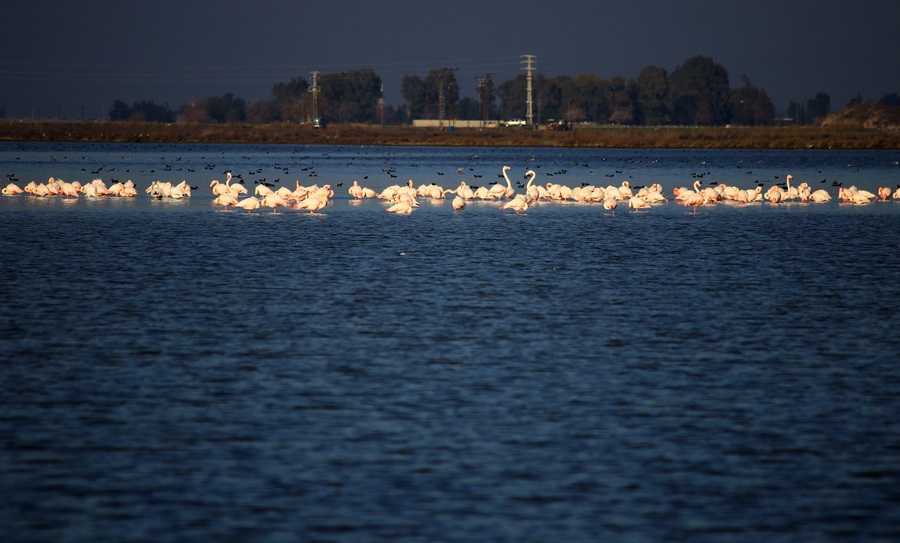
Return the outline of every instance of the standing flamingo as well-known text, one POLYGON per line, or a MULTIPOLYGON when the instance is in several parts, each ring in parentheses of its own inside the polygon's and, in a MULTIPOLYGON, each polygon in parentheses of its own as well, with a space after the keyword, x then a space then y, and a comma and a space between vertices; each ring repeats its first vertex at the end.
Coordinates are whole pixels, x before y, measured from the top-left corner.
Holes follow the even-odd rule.
POLYGON ((515 197, 508 201, 504 204, 500 206, 499 210, 510 209, 514 209, 517 215, 518 215, 520 211, 524 211, 528 209, 529 206, 524 195, 516 195, 515 197))
POLYGON ((248 211, 248 213, 255 209, 259 209, 262 205, 258 198, 252 196, 241 200, 235 204, 234 203, 234 207, 239 207, 248 211))
POLYGON ((697 179, 694 184, 694 191, 682 191, 679 195, 682 205, 693 207, 693 213, 696 213, 696 208, 703 205, 706 201, 706 197, 700 190, 701 182, 697 179))
POLYGON ((618 201, 613 197, 607 197, 603 202, 603 206, 605 210, 611 211, 614 215, 616 210, 618 201))

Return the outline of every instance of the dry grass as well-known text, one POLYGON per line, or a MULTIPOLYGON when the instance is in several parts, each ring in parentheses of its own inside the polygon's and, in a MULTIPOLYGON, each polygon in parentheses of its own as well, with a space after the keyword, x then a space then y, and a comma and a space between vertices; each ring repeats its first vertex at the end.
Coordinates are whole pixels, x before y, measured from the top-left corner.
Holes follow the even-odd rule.
POLYGON ((578 127, 571 131, 530 130, 519 127, 480 129, 456 129, 452 131, 425 128, 361 125, 338 125, 317 129, 307 125, 280 123, 261 125, 239 124, 175 124, 48 121, 1 121, 0 126, 0 141, 194 143, 321 144, 346 145, 398 145, 486 147, 509 146, 627 148, 767 149, 900 149, 900 131, 868 128, 856 125, 837 125, 818 127, 578 127))

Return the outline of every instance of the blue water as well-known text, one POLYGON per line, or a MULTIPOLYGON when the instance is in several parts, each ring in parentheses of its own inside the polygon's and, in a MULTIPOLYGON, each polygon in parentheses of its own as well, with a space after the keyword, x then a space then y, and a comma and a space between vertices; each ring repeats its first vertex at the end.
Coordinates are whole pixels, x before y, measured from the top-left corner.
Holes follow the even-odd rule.
POLYGON ((191 146, 2 145, 0 153, 7 174, 22 179, 133 178, 141 190, 153 179, 188 178, 199 187, 191 201, 48 199, 0 196, 0 378, 0 540, 17 541, 897 541, 900 531, 900 203, 703 207, 696 213, 674 204, 612 215, 596 206, 540 204, 517 216, 481 202, 455 213, 448 203, 423 203, 409 216, 393 216, 380 201, 350 202, 345 189, 354 178, 377 189, 406 178, 455 186, 462 177, 492 183, 504 162, 567 182, 653 178, 669 191, 699 175, 747 185, 792 172, 796 179, 863 186, 898 183, 897 152, 782 152, 191 146), (210 205, 209 180, 231 167, 251 182, 279 164, 281 183, 342 182, 334 202, 320 213, 223 212, 210 205))

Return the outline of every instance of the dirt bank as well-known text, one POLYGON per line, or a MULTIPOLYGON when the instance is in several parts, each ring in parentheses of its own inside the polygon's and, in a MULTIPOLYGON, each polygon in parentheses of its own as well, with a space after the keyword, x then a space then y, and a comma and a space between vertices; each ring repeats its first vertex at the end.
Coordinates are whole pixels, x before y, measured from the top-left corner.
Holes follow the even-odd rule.
POLYGON ((814 127, 578 127, 570 131, 532 130, 521 127, 446 130, 404 127, 386 127, 366 125, 345 125, 316 128, 307 125, 283 124, 252 125, 248 124, 175 124, 49 121, 1 121, 0 126, 0 141, 201 143, 388 145, 491 147, 505 146, 631 148, 757 149, 900 149, 900 131, 841 125, 814 127))

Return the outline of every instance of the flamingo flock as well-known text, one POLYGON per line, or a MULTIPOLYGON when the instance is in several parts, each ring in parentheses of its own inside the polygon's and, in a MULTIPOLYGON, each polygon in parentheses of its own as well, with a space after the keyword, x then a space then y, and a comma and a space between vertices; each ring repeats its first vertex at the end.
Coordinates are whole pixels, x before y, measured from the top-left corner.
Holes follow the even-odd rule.
MULTIPOLYGON (((685 186, 672 188, 672 198, 666 196, 660 183, 633 188, 628 180, 619 185, 595 186, 586 182, 577 188, 550 182, 543 184, 535 183, 537 175, 532 169, 525 172, 526 183, 518 193, 509 178, 510 166, 502 166, 501 175, 504 181, 485 186, 474 187, 462 180, 456 188, 448 189, 434 183, 415 186, 413 179, 402 185, 390 185, 379 193, 354 181, 347 192, 354 201, 370 198, 383 200, 389 213, 408 214, 420 206, 419 199, 442 200, 450 194, 454 195, 451 205, 455 211, 462 211, 473 201, 500 202, 499 210, 513 210, 517 215, 540 203, 562 203, 595 204, 614 214, 620 205, 634 211, 644 210, 673 201, 696 212, 699 207, 723 204, 742 205, 766 203, 776 205, 793 202, 808 203, 824 203, 832 200, 832 196, 824 189, 813 191, 807 183, 792 184, 793 176, 787 175, 783 184, 774 184, 764 192, 761 185, 753 189, 746 189, 720 182, 704 187, 701 180, 695 180, 690 188, 685 186)), ((293 188, 285 187, 274 189, 264 184, 257 185, 251 197, 243 183, 233 183, 231 172, 226 172, 226 181, 212 180, 209 186, 214 197, 212 205, 251 212, 266 208, 277 214, 277 208, 304 210, 314 213, 329 205, 334 194, 330 184, 302 186, 298 179, 293 188)), ((11 182, 1 190, 3 196, 31 195, 38 197, 61 197, 67 199, 117 197, 136 197, 138 193, 133 181, 115 182, 108 186, 101 178, 82 184, 52 177, 45 183, 31 182, 23 188, 11 182)), ((879 187, 875 193, 852 186, 848 188, 838 187, 837 199, 842 204, 864 205, 879 201, 900 201, 900 184, 897 189, 892 193, 889 187, 879 187)), ((189 199, 194 189, 185 181, 178 183, 154 181, 144 191, 154 199, 189 199)))
MULTIPOLYGON (((411 179, 405 186, 393 185, 378 194, 354 181, 348 192, 354 199, 379 198, 390 202, 387 212, 410 213, 418 204, 417 198, 443 199, 447 194, 456 194, 451 207, 458 211, 464 209, 468 202, 475 200, 486 201, 507 200, 500 205, 499 210, 513 210, 517 215, 539 202, 598 204, 614 214, 620 203, 632 210, 644 210, 660 204, 669 204, 669 199, 659 183, 633 189, 629 181, 603 187, 586 184, 574 188, 555 183, 535 184, 536 174, 532 169, 524 173, 527 182, 522 193, 516 193, 508 176, 509 166, 504 166, 501 171, 506 184, 498 183, 485 187, 472 188, 463 180, 455 189, 446 189, 435 184, 415 186, 411 179)), ((812 191, 807 182, 792 187, 793 175, 787 175, 783 186, 775 184, 764 193, 761 186, 748 190, 724 183, 717 183, 703 188, 701 180, 696 180, 691 187, 677 187, 672 190, 674 201, 696 212, 698 207, 719 204, 743 205, 767 202, 773 205, 787 202, 820 203, 831 201, 831 195, 823 189, 812 191)), ((842 203, 864 204, 891 199, 900 200, 900 186, 892 195, 888 187, 879 188, 878 195, 853 187, 839 189, 838 197, 842 203)))
POLYGON ((116 182, 109 186, 101 179, 96 179, 88 183, 83 184, 78 181, 68 182, 51 176, 46 183, 29 182, 23 189, 14 183, 10 183, 0 191, 5 196, 12 196, 26 194, 38 197, 62 197, 68 199, 76 199, 82 196, 93 199, 110 196, 130 198, 138 195, 135 185, 130 179, 124 183, 116 182))
POLYGON ((230 207, 243 209, 249 212, 264 208, 270 208, 276 214, 278 207, 307 210, 312 213, 324 208, 335 194, 329 185, 320 186, 316 185, 303 187, 298 179, 293 190, 283 186, 274 190, 264 184, 257 185, 253 196, 244 196, 249 192, 242 184, 230 184, 232 174, 228 173, 225 185, 214 180, 210 183, 210 187, 215 197, 212 203, 225 209, 230 207))

